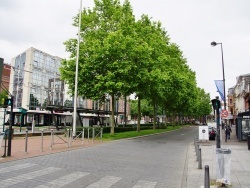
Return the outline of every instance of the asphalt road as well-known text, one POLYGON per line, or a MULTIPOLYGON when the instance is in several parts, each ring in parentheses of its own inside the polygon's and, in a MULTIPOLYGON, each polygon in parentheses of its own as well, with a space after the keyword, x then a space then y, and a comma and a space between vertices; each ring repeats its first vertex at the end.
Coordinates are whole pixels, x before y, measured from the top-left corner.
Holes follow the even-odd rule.
POLYGON ((120 140, 102 144, 97 146, 70 151, 31 158, 3 163, 0 164, 0 187, 16 187, 20 188, 39 187, 43 188, 48 187, 69 187, 76 188, 80 187, 95 188, 108 188, 110 187, 117 188, 180 188, 185 187, 186 160, 188 145, 194 140, 194 136, 198 133, 197 128, 190 127, 179 130, 161 134, 132 139, 120 140))

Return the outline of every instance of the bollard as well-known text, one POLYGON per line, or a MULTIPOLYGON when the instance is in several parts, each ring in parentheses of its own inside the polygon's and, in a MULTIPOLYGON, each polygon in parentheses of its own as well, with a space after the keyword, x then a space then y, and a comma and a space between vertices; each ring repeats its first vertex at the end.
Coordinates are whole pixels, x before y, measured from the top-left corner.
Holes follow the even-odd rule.
POLYGON ((95 131, 94 127, 93 126, 92 135, 92 143, 94 143, 95 131))
POLYGON ((101 136, 101 142, 102 142, 103 130, 103 128, 101 128, 101 133, 100 138, 101 136))
POLYGON ((202 169, 202 159, 201 152, 201 148, 199 148, 199 152, 198 157, 199 155, 198 165, 198 169, 202 169))
POLYGON ((28 139, 28 129, 26 129, 26 135, 25 148, 25 152, 27 155, 27 151, 28 139))
POLYGON ((247 136, 248 149, 249 151, 250 149, 250 135, 247 136))
POLYGON ((198 161, 199 157, 199 145, 197 145, 196 155, 197 157, 196 161, 198 161))
POLYGON ((7 145, 7 136, 5 131, 4 136, 5 143, 4 146, 4 153, 2 157, 6 157, 6 153, 7 145))
POLYGON ((50 150, 52 150, 52 146, 54 142, 53 139, 53 129, 51 129, 51 141, 50 150))
POLYGON ((43 153, 43 132, 44 130, 42 128, 41 137, 41 150, 43 153))
POLYGON ((195 155, 197 155, 197 142, 195 142, 195 155))
POLYGON ((67 145, 69 148, 69 129, 66 129, 66 137, 67 145))
POLYGON ((88 128, 88 145, 89 143, 89 126, 88 128))
POLYGON ((83 127, 82 134, 82 146, 84 143, 84 129, 83 127))
POLYGON ((72 145, 73 135, 73 130, 71 128, 69 131, 69 136, 70 142, 69 147, 73 146, 72 145))
POLYGON ((204 184, 204 188, 210 188, 210 179, 209 170, 209 166, 207 165, 205 165, 205 171, 204 184))

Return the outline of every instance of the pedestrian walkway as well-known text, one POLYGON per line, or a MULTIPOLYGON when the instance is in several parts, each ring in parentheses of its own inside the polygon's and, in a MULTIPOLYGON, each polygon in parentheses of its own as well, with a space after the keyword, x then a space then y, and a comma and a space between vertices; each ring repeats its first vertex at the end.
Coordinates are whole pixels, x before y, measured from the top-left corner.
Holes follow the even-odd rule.
MULTIPOLYGON (((216 141, 210 141, 206 142, 204 141, 198 143, 201 149, 202 157, 202 169, 198 169, 198 163, 194 143, 190 143, 188 154, 188 162, 187 183, 187 187, 197 188, 201 188, 204 186, 205 176, 205 165, 209 165, 209 173, 211 181, 210 184, 211 187, 221 187, 222 184, 216 183, 217 177, 217 173, 216 169, 217 165, 216 158, 216 141)), ((224 139, 221 140, 221 149, 231 149, 231 166, 230 175, 231 185, 226 187, 243 188, 250 188, 250 151, 248 150, 248 146, 246 141, 240 142, 236 139, 235 127, 232 128, 231 138, 226 143, 224 139)), ((222 131, 222 138, 224 138, 224 131, 222 131)))
MULTIPOLYGON (((62 131, 57 131, 59 132, 54 131, 55 134, 52 139, 51 130, 45 130, 42 136, 42 131, 36 131, 32 134, 30 130, 26 141, 26 132, 14 132, 14 136, 11 143, 11 157, 0 157, 0 163, 14 160, 27 158, 32 157, 49 154, 58 152, 62 152, 77 149, 84 147, 88 147, 97 145, 103 142, 99 139, 93 139, 91 138, 82 140, 80 137, 71 140, 66 138, 62 131), (35 134, 37 136, 31 136, 35 134)), ((7 148, 5 149, 4 145, 5 145, 5 141, 3 138, 1 146, 0 152, 0 156, 7 155, 7 148)), ((6 146, 8 144, 8 140, 6 140, 6 146)))

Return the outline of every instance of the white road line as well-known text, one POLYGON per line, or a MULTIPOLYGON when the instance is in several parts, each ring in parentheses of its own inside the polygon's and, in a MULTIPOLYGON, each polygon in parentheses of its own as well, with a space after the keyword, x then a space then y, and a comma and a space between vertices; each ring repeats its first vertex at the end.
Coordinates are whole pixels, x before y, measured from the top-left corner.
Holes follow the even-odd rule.
POLYGON ((122 178, 111 176, 105 176, 105 177, 94 183, 86 187, 87 188, 108 188, 110 187, 120 180, 122 178))
POLYGON ((70 183, 87 175, 89 175, 89 173, 83 172, 76 172, 72 173, 68 175, 63 176, 50 182, 46 183, 46 184, 35 187, 36 188, 57 188, 62 187, 70 183))
POLYGON ((2 168, 1 167, 0 173, 5 173, 14 171, 22 169, 31 167, 35 165, 36 164, 26 163, 24 164, 16 165, 8 167, 2 168))
POLYGON ((7 187, 20 183, 25 182, 25 181, 37 178, 37 177, 52 173, 57 171, 61 169, 60 168, 48 167, 50 168, 45 168, 45 169, 32 172, 20 175, 15 177, 9 178, 5 180, 0 181, 0 185, 1 185, 0 187, 3 188, 7 187))
POLYGON ((153 182, 147 181, 139 180, 136 185, 133 186, 133 188, 154 188, 156 186, 157 182, 153 182))

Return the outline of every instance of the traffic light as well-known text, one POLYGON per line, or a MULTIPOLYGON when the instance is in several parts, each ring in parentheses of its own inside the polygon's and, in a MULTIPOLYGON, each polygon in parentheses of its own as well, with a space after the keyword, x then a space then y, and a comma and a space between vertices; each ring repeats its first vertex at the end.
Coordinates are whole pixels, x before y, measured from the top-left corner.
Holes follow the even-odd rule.
POLYGON ((212 105, 214 110, 219 110, 221 107, 220 101, 217 99, 212 99, 214 100, 210 100, 212 101, 212 105))
POLYGON ((12 99, 6 98, 4 100, 4 108, 8 108, 6 107, 11 106, 12 102, 12 99))

